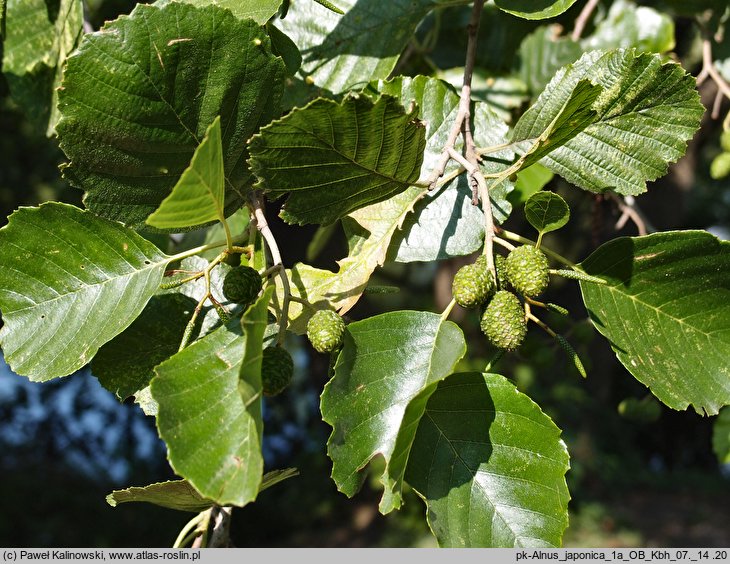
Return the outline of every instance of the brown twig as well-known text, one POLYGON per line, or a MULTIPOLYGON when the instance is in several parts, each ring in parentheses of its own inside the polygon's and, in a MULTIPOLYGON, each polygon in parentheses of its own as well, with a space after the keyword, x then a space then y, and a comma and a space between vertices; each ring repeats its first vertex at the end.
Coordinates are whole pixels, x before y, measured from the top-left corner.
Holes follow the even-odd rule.
MULTIPOLYGON (((730 85, 719 73, 714 63, 712 52, 712 42, 705 31, 705 36, 702 41, 703 68, 697 78, 698 85, 702 83, 707 77, 711 78, 718 88, 718 96, 723 96, 730 99, 730 85)), ((713 109, 713 119, 719 118, 719 109, 717 109, 717 116, 715 108, 719 108, 719 104, 716 99, 713 109)))
POLYGON ((623 228, 626 223, 629 219, 636 225, 639 235, 642 236, 655 231, 655 229, 638 206, 632 196, 623 197, 609 191, 608 195, 616 204, 619 209, 622 213, 615 225, 615 229, 619 230, 623 228))
POLYGON ((430 190, 434 189, 439 178, 443 175, 450 158, 449 149, 453 150, 456 142, 462 130, 464 122, 468 122, 470 118, 471 100, 471 85, 476 55, 477 36, 481 14, 485 0, 475 0, 470 20, 467 26, 468 36, 467 52, 460 98, 457 114, 437 165, 433 168, 426 181, 430 190))
POLYGON ((592 14, 599 2, 599 0, 588 0, 588 1, 576 19, 575 25, 570 37, 574 41, 578 41, 582 34, 592 14))
POLYGON ((270 251, 273 265, 279 267, 279 273, 282 283, 284 294, 279 322, 279 327, 278 344, 283 341, 288 321, 288 316, 291 293, 289 282, 281 257, 279 247, 266 219, 260 197, 256 192, 252 191, 249 196, 250 205, 254 215, 256 226, 264 239, 270 251))

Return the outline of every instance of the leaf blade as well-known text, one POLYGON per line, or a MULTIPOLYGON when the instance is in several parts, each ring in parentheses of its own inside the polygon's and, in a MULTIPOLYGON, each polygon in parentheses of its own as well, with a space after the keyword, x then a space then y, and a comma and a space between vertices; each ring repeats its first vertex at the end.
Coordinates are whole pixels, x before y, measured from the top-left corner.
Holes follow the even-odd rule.
POLYGON ((564 476, 569 467, 568 454, 557 427, 528 397, 520 393, 504 377, 494 374, 460 373, 443 380, 430 398, 417 432, 405 479, 426 501, 429 524, 442 547, 489 547, 560 546, 562 535, 568 524, 567 504, 570 498, 564 476))
POLYGON ((60 145, 70 161, 63 173, 73 185, 85 191, 84 202, 95 213, 143 229, 146 219, 169 193, 189 163, 208 127, 220 114, 226 183, 226 215, 240 207, 253 179, 245 163, 245 140, 277 114, 286 70, 283 61, 271 53, 269 39, 262 27, 251 20, 239 20, 229 11, 214 5, 202 7, 174 2, 161 6, 138 5, 130 16, 111 22, 98 32, 86 35, 78 50, 68 60, 59 97, 60 120, 58 126, 60 145))
POLYGON ((579 265, 586 273, 606 280, 608 284, 600 285, 581 282, 581 293, 594 325, 608 340, 621 363, 660 400, 673 409, 682 410, 691 405, 699 412, 715 415, 723 405, 730 404, 730 372, 726 360, 730 350, 730 243, 719 241, 709 233, 702 231, 674 231, 633 238, 623 237, 605 244, 579 265))
POLYGON ((21 208, 10 216, 8 225, 0 231, 0 260, 4 267, 1 272, 0 306, 5 324, 0 333, 5 358, 15 371, 35 381, 42 381, 70 374, 88 362, 101 346, 128 327, 141 312, 158 287, 165 267, 171 258, 128 228, 66 204, 48 203, 36 208, 21 208), (43 346, 43 355, 35 354, 43 346))
POLYGON ((564 199, 557 194, 552 192, 536 192, 527 201, 525 205, 525 215, 528 222, 540 233, 545 233, 557 230, 566 225, 570 218, 570 210, 564 199))
POLYGON ((392 97, 384 97, 374 103, 366 97, 349 96, 339 104, 331 100, 318 99, 263 128, 249 143, 251 168, 259 179, 258 187, 275 198, 289 194, 281 215, 287 222, 327 224, 363 206, 387 199, 403 191, 418 180, 425 144, 423 128, 415 119, 417 110, 404 111, 392 97))
POLYGON ((646 182, 666 173, 668 163, 674 162, 684 154, 687 142, 698 128, 704 110, 695 87, 694 79, 675 63, 664 63, 659 56, 619 49, 611 51, 594 51, 584 54, 577 62, 558 71, 533 106, 524 113, 515 128, 513 139, 518 140, 538 137, 560 113, 564 103, 581 81, 589 81, 604 90, 593 106, 598 118, 553 150, 542 154, 541 163, 573 184, 595 193, 611 189, 625 195, 635 195, 646 191, 646 182))
POLYGON ((351 497, 359 487, 363 478, 362 469, 378 454, 385 458, 386 466, 382 478, 385 488, 380 508, 385 513, 400 506, 400 491, 411 441, 426 400, 436 387, 436 383, 449 375, 466 350, 463 334, 454 323, 442 320, 439 315, 424 312, 404 311, 388 313, 350 324, 346 333, 344 345, 335 365, 335 373, 321 396, 321 410, 324 420, 334 428, 328 442, 328 454, 333 461, 332 476, 339 490, 351 497))
POLYGON ((225 182, 220 123, 219 115, 207 129, 203 139, 194 152, 190 165, 185 170, 169 195, 163 200, 158 208, 147 218, 146 223, 156 228, 169 230, 192 227, 215 221, 225 222, 224 202, 225 196, 225 182))

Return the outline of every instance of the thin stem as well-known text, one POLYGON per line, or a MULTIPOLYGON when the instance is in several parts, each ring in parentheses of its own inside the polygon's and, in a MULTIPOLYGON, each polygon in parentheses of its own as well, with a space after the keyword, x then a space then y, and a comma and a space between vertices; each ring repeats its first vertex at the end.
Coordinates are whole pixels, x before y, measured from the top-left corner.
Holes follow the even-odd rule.
POLYGON ((487 364, 484 369, 483 372, 487 373, 491 371, 498 361, 503 357, 505 353, 505 349, 500 349, 495 355, 487 364))
POLYGON ((233 244, 233 240, 229 226, 224 216, 220 221, 222 224, 224 229, 227 245, 227 250, 232 251, 234 246, 233 244))
POLYGON ((548 326, 545 323, 535 316, 528 310, 526 313, 526 318, 534 322, 553 338, 557 338, 557 334, 548 326))
POLYGON ((493 241, 509 251, 515 250, 515 246, 510 243, 499 237, 495 236, 493 239, 493 241))
POLYGON ((456 303, 455 299, 452 299, 441 314, 441 320, 444 321, 448 318, 456 303))
POLYGON ((643 236, 650 232, 655 232, 654 228, 640 209, 632 196, 623 197, 609 191, 608 195, 616 204, 622 214, 615 226, 617 230, 621 229, 629 218, 636 225, 639 235, 643 236))
POLYGON ((186 545, 185 541, 188 540, 188 538, 191 531, 197 533, 197 531, 193 531, 204 518, 205 514, 209 511, 205 511, 198 514, 194 517, 182 528, 175 541, 172 548, 180 548, 186 545))
POLYGON ((575 26, 571 34, 571 38, 574 42, 579 40, 592 14, 599 2, 599 0, 588 0, 576 20, 575 26))
MULTIPOLYGON (((535 245, 535 242, 518 234, 506 230, 498 227, 497 232, 506 239, 518 242, 524 244, 528 244, 535 245)), ((575 268, 575 264, 570 261, 561 255, 547 248, 540 249, 547 255, 571 268, 575 268)))
POLYGON ((476 56, 477 37, 480 19, 485 0, 475 0, 472 11, 470 20, 467 26, 468 40, 465 67, 458 111, 441 155, 438 162, 426 180, 431 190, 435 189, 438 179, 443 175, 450 158, 449 149, 453 149, 465 123, 469 123, 471 100, 471 85, 476 56))
POLYGON ((719 73, 715 67, 712 52, 712 45, 710 37, 705 37, 702 42, 703 62, 703 67, 702 71, 707 73, 710 76, 724 96, 730 99, 730 86, 719 73))
MULTIPOLYGON (((194 256, 212 249, 214 249, 228 245, 228 240, 220 240, 209 244, 203 245, 181 252, 170 257, 170 262, 194 256)), ((242 242, 248 239, 247 235, 243 235, 232 239, 232 243, 242 242)))
POLYGON ((257 229, 259 230, 270 251, 274 266, 279 266, 279 273, 282 283, 284 293, 279 322, 279 332, 277 340, 279 344, 283 343, 288 321, 289 307, 291 299, 291 292, 288 277, 282 262, 281 256, 277 242, 269 226, 264 213, 261 201, 257 193, 252 192, 249 197, 253 211, 257 229))
POLYGON ((317 307, 316 309, 311 303, 306 300, 294 295, 290 295, 290 301, 297 303, 304 306, 304 307, 308 308, 313 311, 317 311, 317 307))

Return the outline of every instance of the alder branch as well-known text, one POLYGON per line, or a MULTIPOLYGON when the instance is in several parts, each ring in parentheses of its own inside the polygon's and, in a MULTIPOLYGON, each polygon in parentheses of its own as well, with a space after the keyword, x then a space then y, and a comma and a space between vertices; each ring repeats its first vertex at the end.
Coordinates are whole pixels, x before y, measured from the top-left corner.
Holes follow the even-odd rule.
POLYGON ((283 341, 288 321, 289 307, 291 296, 289 281, 281 258, 279 247, 266 219, 259 194, 252 190, 249 196, 249 200, 257 228, 266 242, 272 257, 273 266, 278 266, 278 272, 281 279, 284 294, 279 322, 279 333, 277 341, 279 344, 283 341))
POLYGON ((720 107, 723 97, 730 100, 730 84, 724 79, 715 66, 712 51, 712 40, 707 34, 706 30, 703 30, 704 36, 702 42, 702 51, 703 65, 701 71, 698 75, 696 81, 698 86, 702 84, 707 78, 711 78, 718 88, 718 92, 714 102, 711 115, 714 120, 719 118, 720 107))
POLYGON ((622 213, 615 225, 615 229, 619 230, 623 228, 626 223, 629 219, 636 225, 639 235, 642 236, 655 231, 653 226, 636 203, 633 196, 622 197, 610 191, 608 195, 616 204, 619 209, 622 213))

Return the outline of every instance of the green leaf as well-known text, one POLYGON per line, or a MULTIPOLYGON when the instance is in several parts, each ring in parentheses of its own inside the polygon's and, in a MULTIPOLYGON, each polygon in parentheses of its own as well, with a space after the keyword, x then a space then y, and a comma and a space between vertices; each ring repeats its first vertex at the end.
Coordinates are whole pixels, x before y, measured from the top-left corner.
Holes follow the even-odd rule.
MULTIPOLYGON (((100 348, 91 363, 92 372, 106 389, 114 393, 122 401, 146 388, 154 375, 154 367, 177 353, 186 327, 196 305, 206 295, 206 281, 202 278, 175 288, 160 291, 152 297, 143 311, 128 328, 100 348)), ((231 317, 240 315, 243 307, 226 301, 222 293, 223 279, 231 267, 221 263, 210 273, 210 287, 214 297, 222 303, 231 317)), ((211 303, 206 303, 201 310, 191 341, 202 338, 222 324, 221 319, 211 303)), ((208 266, 208 261, 198 257, 190 257, 181 261, 180 268, 192 272, 200 272, 208 266)))
POLYGON ((321 398, 322 418, 334 428, 328 442, 328 453, 333 462, 332 477, 340 491, 351 497, 357 492, 364 478, 363 468, 378 454, 386 460, 381 482, 386 486, 379 508, 384 514, 400 506, 403 475, 418 422, 423 414, 426 402, 438 383, 451 373, 466 351, 463 333, 454 323, 443 320, 438 314, 410 311, 398 311, 384 314, 350 324, 344 338, 344 344, 334 368, 334 378, 326 385, 321 398))
POLYGON ((9 0, 7 4, 3 0, 0 11, 5 16, 2 20, 3 36, 2 68, 13 98, 24 110, 35 125, 44 130, 48 136, 53 135, 59 117, 56 107, 58 98, 57 89, 61 81, 62 66, 66 58, 76 46, 83 33, 83 10, 81 0, 58 0, 50 3, 46 0, 9 0), (5 27, 5 17, 11 22, 5 27))
POLYGON ((270 52, 269 40, 262 27, 250 20, 239 20, 229 11, 216 6, 200 7, 172 2, 162 7, 138 5, 129 17, 123 17, 86 36, 76 53, 68 59, 58 105, 63 117, 57 127, 62 148, 71 161, 63 171, 72 184, 86 191, 84 202, 93 212, 140 229, 169 193, 187 167, 211 123, 220 115, 226 184, 225 199, 227 216, 240 207, 253 179, 246 165, 246 139, 277 115, 285 72, 284 62, 270 52))
POLYGON ((168 446, 168 458, 175 472, 189 481, 201 495, 223 505, 227 504, 242 506, 255 499, 261 483, 263 464, 261 449, 262 424, 260 367, 268 304, 272 290, 268 289, 247 311, 243 318, 243 332, 236 320, 204 337, 155 368, 156 375, 151 384, 152 396, 159 406, 157 421, 159 433, 168 446))
POLYGON ((521 118, 515 128, 513 139, 517 140, 538 137, 556 119, 580 82, 587 80, 604 88, 603 92, 593 105, 597 119, 544 157, 541 163, 570 182, 590 191, 597 192, 613 189, 622 194, 638 194, 646 190, 646 181, 655 179, 666 173, 668 163, 675 161, 684 154, 687 142, 698 128, 704 107, 700 104, 694 78, 675 63, 663 63, 659 55, 639 54, 631 50, 596 51, 585 54, 579 61, 560 70, 534 104, 521 118))
POLYGON ((537 192, 528 199, 525 205, 525 215, 527 220, 536 230, 542 234, 560 229, 569 221, 570 215, 570 210, 564 199, 557 194, 552 192, 537 192))
POLYGON ((523 40, 519 47, 517 73, 527 87, 531 96, 535 97, 542 92, 553 76, 560 68, 579 59, 583 52, 580 44, 569 37, 560 37, 555 26, 541 26, 523 40))
POLYGON ((163 200, 158 209, 147 218, 146 223, 159 229, 173 230, 201 225, 213 221, 225 221, 224 205, 225 191, 225 184, 220 124, 220 117, 216 117, 206 132, 203 140, 195 151, 190 165, 183 173, 170 194, 163 200))
POLYGON ((191 4, 200 7, 211 5, 230 10, 233 14, 240 19, 250 18, 260 25, 265 25, 277 12, 282 0, 159 0, 154 4, 159 7, 163 7, 172 1, 191 4))
POLYGON ((720 464, 730 464, 730 407, 723 407, 714 423, 712 440, 713 450, 720 464))
MULTIPOLYGON (((143 487, 131 487, 120 490, 116 490, 106 496, 106 501, 110 506, 115 507, 119 504, 133 502, 145 502, 180 511, 201 512, 211 507, 215 502, 200 495, 190 483, 185 480, 175 480, 151 484, 143 487)), ((287 479, 299 475, 295 467, 267 472, 263 477, 259 492, 287 479)))
POLYGON ((540 408, 502 376, 494 374, 458 373, 441 382, 428 401, 414 440, 405 479, 425 499, 429 524, 441 547, 559 547, 568 522, 567 506, 570 497, 564 478, 569 466, 569 457, 558 428, 540 408))
POLYGON ((8 225, 0 230, 0 304, 4 323, 0 336, 5 359, 14 371, 36 381, 43 381, 70 374, 85 365, 102 345, 126 329, 141 312, 158 287, 166 265, 172 259, 127 227, 66 204, 48 203, 36 208, 21 208, 10 216, 8 225))
POLYGON ((608 284, 602 285, 580 282, 583 298, 594 325, 608 340, 621 363, 660 400, 673 409, 684 410, 691 404, 699 413, 716 414, 722 406, 730 404, 730 368, 727 361, 730 356, 730 243, 719 241, 709 233, 702 231, 674 231, 633 238, 623 237, 604 244, 579 266, 587 273, 606 280, 608 284))
POLYGON ((391 74, 401 53, 412 37, 418 24, 428 12, 440 3, 435 0, 392 0, 378 4, 377 9, 367 0, 337 0, 336 5, 346 13, 343 17, 312 1, 293 2, 285 19, 277 22, 277 26, 294 41, 304 55, 300 75, 309 82, 336 93, 363 87, 372 80, 385 79, 391 74))
POLYGON ((581 80, 575 86, 566 100, 556 100, 560 106, 552 119, 542 121, 540 126, 536 127, 530 112, 534 107, 524 114, 517 123, 513 132, 513 139, 515 143, 521 143, 525 149, 519 160, 521 170, 538 162, 541 158, 567 143, 597 119, 597 115, 594 106, 603 89, 587 80, 581 80))
POLYGON ((616 0, 611 6, 606 18, 600 22, 593 33, 580 42, 584 50, 636 47, 639 51, 661 53, 671 51, 675 46, 675 32, 673 19, 667 14, 646 6, 638 6, 633 2, 626 0, 616 0))
POLYGON ((281 215, 289 223, 330 223, 352 211, 370 204, 390 198, 418 180, 425 146, 424 127, 416 120, 417 108, 405 111, 393 97, 383 97, 375 103, 365 96, 349 96, 339 104, 331 100, 319 99, 262 129, 249 143, 252 169, 261 182, 256 185, 275 198, 290 194, 281 215))
POLYGON ((131 487, 120 490, 116 490, 106 496, 106 501, 110 506, 115 507, 119 504, 133 502, 144 502, 180 511, 201 512, 211 507, 215 502, 200 495, 190 483, 185 480, 175 480, 151 484, 143 487, 131 487))
MULTIPOLYGON (((400 223, 389 245, 388 257, 400 262, 439 260, 471 253, 481 248, 484 235, 484 219, 480 207, 471 204, 472 193, 465 176, 463 175, 431 193, 421 193, 414 205, 414 194, 406 192, 389 200, 354 213, 352 217, 364 228, 373 233, 383 233, 396 217, 400 223)), ((459 97, 450 85, 440 80, 419 76, 414 78, 398 77, 390 81, 375 83, 371 86, 380 93, 398 98, 403 106, 414 101, 419 109, 419 118, 426 126, 426 144, 421 174, 424 178, 438 162, 458 110, 459 97)), ((479 147, 506 144, 507 126, 483 103, 476 103, 474 111, 475 141, 479 147)), ((493 215, 498 222, 504 222, 512 211, 506 195, 512 188, 512 184, 504 183, 500 187, 491 191, 493 215)), ((511 161, 515 154, 510 149, 485 156, 483 167, 486 172, 495 172, 506 168, 505 162, 511 161)), ((458 165, 452 161, 444 173, 449 174, 458 169, 458 165)), ((456 150, 460 152, 462 144, 461 138, 456 145, 456 150)))
POLYGON ((576 0, 495 0, 495 5, 502 10, 516 16, 526 19, 535 20, 551 18, 559 15, 567 10, 574 4, 576 0))
POLYGON ((301 66, 302 62, 302 56, 296 44, 284 33, 270 22, 266 27, 271 39, 273 53, 281 57, 286 65, 289 74, 294 75, 301 66))
POLYGON ((518 172, 514 191, 508 195, 509 201, 514 205, 526 202, 531 195, 539 191, 553 179, 554 173, 537 162, 529 167, 523 169, 518 172))

